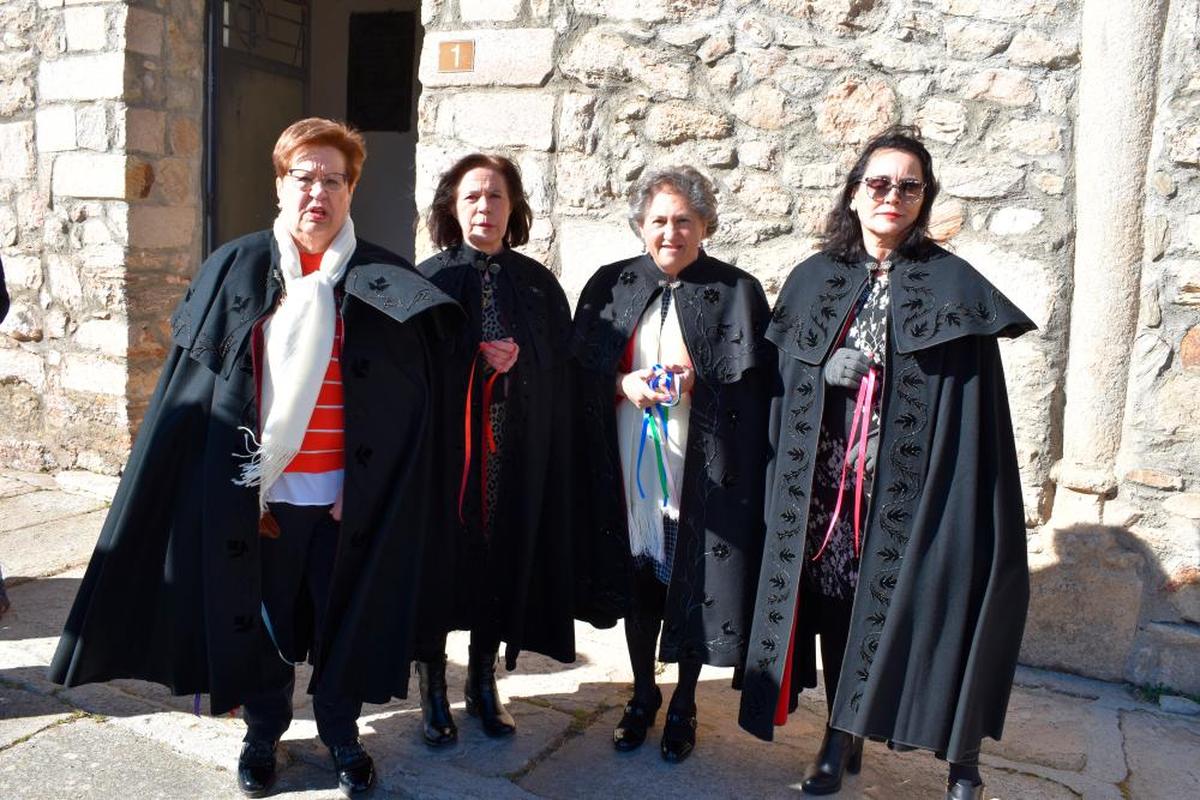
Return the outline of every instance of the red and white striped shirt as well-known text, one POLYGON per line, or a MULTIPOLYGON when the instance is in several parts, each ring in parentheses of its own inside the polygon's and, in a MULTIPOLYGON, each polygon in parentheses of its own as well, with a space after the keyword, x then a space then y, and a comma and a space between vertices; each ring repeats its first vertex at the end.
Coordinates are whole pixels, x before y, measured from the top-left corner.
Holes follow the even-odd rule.
MULTIPOLYGON (((334 340, 329 364, 298 455, 291 462, 284 472, 290 473, 320 473, 344 469, 344 400, 340 359, 343 328, 341 317, 337 315, 334 340)), ((323 254, 300 253, 303 274, 308 275, 319 268, 323 254)))
MULTIPOLYGON (((271 502, 282 502, 297 505, 321 505, 334 504, 340 494, 344 477, 344 401, 340 358, 344 331, 340 314, 335 313, 335 334, 329 364, 299 452, 293 459, 280 477, 269 489, 267 499, 271 502)), ((319 269, 323 254, 300 253, 302 272, 306 275, 319 269)))

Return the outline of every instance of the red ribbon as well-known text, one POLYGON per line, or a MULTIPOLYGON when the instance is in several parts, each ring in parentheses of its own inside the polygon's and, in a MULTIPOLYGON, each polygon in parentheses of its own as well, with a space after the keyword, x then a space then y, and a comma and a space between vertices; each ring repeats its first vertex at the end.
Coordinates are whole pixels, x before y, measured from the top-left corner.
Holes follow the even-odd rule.
MULTIPOLYGON (((460 523, 465 523, 463 508, 471 463, 473 430, 472 419, 472 403, 475 377, 480 352, 483 346, 483 342, 472 360, 464 410, 464 459, 461 476, 458 504, 458 516, 460 523)), ((492 400, 495 381, 503 373, 495 372, 483 384, 482 408, 483 422, 483 445, 485 452, 481 462, 481 507, 485 531, 488 510, 486 503, 487 468, 487 456, 497 451, 489 410, 492 400)))

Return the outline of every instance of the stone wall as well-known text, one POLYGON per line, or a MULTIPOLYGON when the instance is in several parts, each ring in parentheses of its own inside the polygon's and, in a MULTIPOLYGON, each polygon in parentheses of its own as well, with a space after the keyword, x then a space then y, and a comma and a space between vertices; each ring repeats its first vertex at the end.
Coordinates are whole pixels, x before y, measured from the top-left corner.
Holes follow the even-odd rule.
MULTIPOLYGON (((1200 203, 1199 0, 652 0, 424 0, 416 205, 427 209, 438 174, 457 157, 476 148, 510 153, 522 166, 536 219, 527 251, 552 267, 573 299, 597 266, 642 250, 625 220, 624 194, 643 169, 689 162, 711 174, 720 189, 721 222, 709 250, 758 275, 772 296, 791 267, 809 253, 842 176, 866 137, 892 123, 917 123, 931 146, 944 190, 935 214, 937 231, 1037 321, 1040 330, 1003 346, 1015 416, 1034 578, 1031 617, 1022 658, 1029 663, 1200 692, 1200 203), (440 42, 474 41, 474 71, 438 72, 440 42)), ((0 338, 0 458, 10 467, 119 470, 168 343, 167 314, 194 268, 200 250, 204 0, 12 0, 0 7, 0 244, 15 305, 0 338)), ((422 234, 417 257, 431 252, 422 234)))
POLYGON ((200 131, 203 55, 203 0, 80 3, 76 0, 27 0, 0 5, 0 242, 13 307, 0 332, 0 414, 0 456, 8 466, 48 470, 83 469, 114 474, 128 457, 132 422, 139 420, 165 352, 161 332, 169 309, 193 268, 198 250, 200 131))
POLYGON ((1123 517, 1146 557, 1146 598, 1129 673, 1135 682, 1186 687, 1200 694, 1200 212, 1200 13, 1198 0, 1174 0, 1167 18, 1144 206, 1145 227, 1140 304, 1131 361, 1126 415, 1116 473, 1120 481, 1115 499, 1105 508, 1105 520, 1123 517))

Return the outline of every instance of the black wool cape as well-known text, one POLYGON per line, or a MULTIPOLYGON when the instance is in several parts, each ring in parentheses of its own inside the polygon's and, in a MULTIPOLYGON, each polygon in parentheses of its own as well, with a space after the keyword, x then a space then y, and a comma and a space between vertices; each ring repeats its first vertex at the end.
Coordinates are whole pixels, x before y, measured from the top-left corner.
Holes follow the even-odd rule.
MULTIPOLYGON (((1036 326, 967 262, 935 246, 926 259, 896 261, 890 280, 888 347, 881 408, 881 440, 873 501, 869 512, 847 646, 831 726, 860 736, 928 749, 954 762, 976 756, 983 736, 1000 737, 1024 625, 1029 589, 1023 506, 1010 414, 997 337, 1017 337, 1036 326)), ((779 385, 771 405, 771 437, 775 447, 768 474, 766 502, 767 533, 740 713, 743 728, 770 741, 799 587, 816 449, 825 394, 823 366, 868 278, 867 268, 818 254, 796 266, 779 295, 767 336, 778 348, 779 385)))
MULTIPOLYGON (((172 346, 49 670, 51 679, 67 686, 126 677, 161 683, 177 694, 209 693, 212 714, 227 712, 275 677, 284 664, 268 642, 261 614, 258 489, 233 485, 247 445, 240 428, 259 429, 251 338, 257 323, 273 311, 282 294, 278 249, 271 231, 259 231, 224 245, 205 261, 172 318, 172 346)), ((360 239, 338 290, 344 327, 342 362, 346 420, 344 511, 320 652, 309 655, 315 667, 308 691, 326 688, 355 699, 378 703, 406 695, 419 564, 433 518, 431 422, 439 344, 462 319, 456 305, 398 256, 360 239)))
MULTIPOLYGON (((674 296, 681 328, 696 373, 680 491, 680 525, 666 601, 659 658, 664 661, 697 660, 717 666, 739 666, 744 656, 763 535, 761 506, 767 450, 767 376, 774 357, 763 336, 770 310, 760 283, 747 272, 703 254, 679 274, 674 296)), ((659 297, 664 276, 647 254, 601 267, 588 282, 577 305, 573 345, 577 361, 577 428, 583 441, 577 449, 578 513, 582 553, 579 618, 606 628, 630 612, 632 567, 616 422, 616 374, 626 346, 647 306, 659 297)))
POLYGON ((572 489, 569 471, 571 455, 570 306, 556 278, 544 265, 508 248, 491 258, 502 267, 495 277, 495 297, 520 352, 515 366, 498 380, 506 383, 504 435, 497 507, 490 509, 491 537, 484 548, 479 483, 482 458, 482 381, 477 374, 471 400, 473 425, 470 478, 460 522, 458 504, 464 457, 464 414, 471 370, 481 339, 481 279, 473 263, 477 252, 459 244, 426 260, 417 267, 433 284, 461 304, 469 320, 456 338, 444 372, 440 452, 443 495, 440 509, 438 542, 426 562, 421 611, 420 634, 429 639, 454 629, 469 629, 480 598, 495 598, 507 669, 514 669, 520 651, 531 650, 569 664, 575 660, 573 547, 570 521, 572 489))

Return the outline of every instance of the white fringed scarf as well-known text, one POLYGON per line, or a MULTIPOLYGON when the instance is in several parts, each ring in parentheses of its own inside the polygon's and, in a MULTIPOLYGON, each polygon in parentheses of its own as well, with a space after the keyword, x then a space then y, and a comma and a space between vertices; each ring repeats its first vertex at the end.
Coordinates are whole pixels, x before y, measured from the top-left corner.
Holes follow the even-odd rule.
MULTIPOLYGON (((669 498, 664 508, 652 441, 647 443, 641 466, 641 484, 646 496, 642 500, 637 487, 637 457, 642 434, 643 411, 627 400, 620 402, 617 414, 617 432, 625 483, 625 495, 631 555, 648 555, 660 563, 666 563, 663 517, 679 520, 679 488, 682 483, 691 398, 684 392, 677 406, 670 408, 664 451, 664 460, 668 475, 669 498)), ((631 371, 659 364, 692 364, 676 312, 675 300, 672 296, 665 321, 661 323, 661 304, 652 302, 641 317, 636 332, 631 371)))
POLYGON ((298 249, 286 224, 277 217, 272 230, 280 252, 280 265, 284 283, 284 297, 273 315, 264 326, 265 355, 262 373, 261 434, 257 439, 247 430, 251 449, 249 454, 234 454, 249 461, 240 467, 240 477, 233 481, 239 486, 258 486, 260 510, 265 511, 267 492, 299 452, 329 364, 335 335, 336 315, 334 288, 344 274, 349 259, 357 247, 353 221, 348 218, 324 254, 319 270, 303 276, 298 249))

